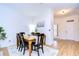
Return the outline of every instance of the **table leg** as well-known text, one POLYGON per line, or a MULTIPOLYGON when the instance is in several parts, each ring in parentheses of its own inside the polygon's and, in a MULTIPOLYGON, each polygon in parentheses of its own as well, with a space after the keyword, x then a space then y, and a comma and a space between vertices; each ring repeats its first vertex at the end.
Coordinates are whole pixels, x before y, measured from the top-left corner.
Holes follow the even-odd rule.
POLYGON ((29 41, 29 56, 31 56, 32 51, 31 44, 32 46, 32 41, 29 41))

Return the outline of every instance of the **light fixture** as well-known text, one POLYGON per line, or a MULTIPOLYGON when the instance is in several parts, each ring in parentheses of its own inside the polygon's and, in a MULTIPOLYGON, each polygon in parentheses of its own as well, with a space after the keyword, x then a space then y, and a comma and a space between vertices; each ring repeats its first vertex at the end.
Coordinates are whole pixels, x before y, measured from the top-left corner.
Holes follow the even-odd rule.
POLYGON ((29 30, 30 34, 31 32, 35 32, 36 26, 35 24, 29 24, 29 30))
POLYGON ((64 10, 60 10, 59 14, 63 14, 61 15, 67 14, 72 10, 70 9, 62 9, 64 10))

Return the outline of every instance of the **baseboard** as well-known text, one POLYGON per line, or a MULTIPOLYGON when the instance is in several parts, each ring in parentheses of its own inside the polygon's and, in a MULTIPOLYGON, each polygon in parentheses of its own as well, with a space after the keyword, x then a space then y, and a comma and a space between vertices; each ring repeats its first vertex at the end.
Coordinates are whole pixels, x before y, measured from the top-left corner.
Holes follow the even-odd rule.
POLYGON ((79 41, 78 39, 69 39, 59 38, 55 40, 66 40, 75 41, 79 41))
POLYGON ((52 45, 45 44, 43 45, 50 47, 54 47, 52 45))
POLYGON ((58 48, 53 45, 51 45, 45 44, 45 46, 52 48, 53 48, 57 49, 58 48))

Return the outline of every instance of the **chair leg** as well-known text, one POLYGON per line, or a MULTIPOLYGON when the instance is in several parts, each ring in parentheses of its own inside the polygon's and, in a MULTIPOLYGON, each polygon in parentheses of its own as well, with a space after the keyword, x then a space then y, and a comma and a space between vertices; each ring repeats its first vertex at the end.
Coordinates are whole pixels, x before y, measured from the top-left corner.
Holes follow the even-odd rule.
POLYGON ((18 45, 17 48, 18 50, 18 45))
POLYGON ((42 45, 42 53, 44 53, 44 50, 42 45))
POLYGON ((40 56, 39 52, 39 48, 37 46, 37 50, 38 56, 40 56))
POLYGON ((21 47, 21 53, 23 48, 24 47, 21 47))
POLYGON ((21 49, 20 45, 18 51, 20 51, 20 47, 21 49))
POLYGON ((40 55, 39 54, 39 50, 37 51, 38 55, 39 57, 40 55))
POLYGON ((25 53, 25 48, 24 46, 23 56, 25 53))
POLYGON ((44 53, 44 49, 42 47, 42 53, 44 53))
POLYGON ((22 52, 22 48, 24 47, 20 46, 20 52, 22 52))
POLYGON ((20 45, 17 45, 17 49, 18 49, 20 45))

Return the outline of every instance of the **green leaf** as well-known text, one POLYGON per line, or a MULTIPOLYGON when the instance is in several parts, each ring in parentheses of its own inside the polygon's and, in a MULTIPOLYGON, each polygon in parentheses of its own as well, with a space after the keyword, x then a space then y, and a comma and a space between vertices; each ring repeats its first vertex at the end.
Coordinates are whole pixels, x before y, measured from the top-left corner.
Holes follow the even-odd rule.
POLYGON ((0 40, 3 39, 3 41, 6 37, 6 33, 4 31, 3 27, 0 27, 0 40))

